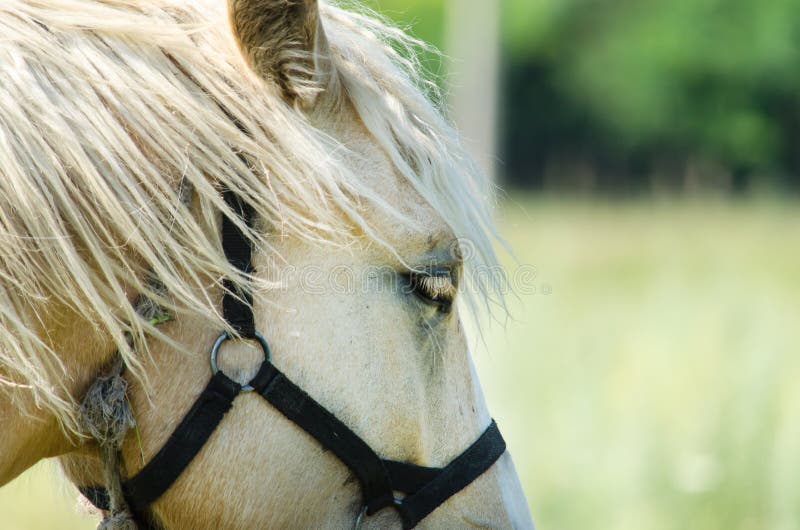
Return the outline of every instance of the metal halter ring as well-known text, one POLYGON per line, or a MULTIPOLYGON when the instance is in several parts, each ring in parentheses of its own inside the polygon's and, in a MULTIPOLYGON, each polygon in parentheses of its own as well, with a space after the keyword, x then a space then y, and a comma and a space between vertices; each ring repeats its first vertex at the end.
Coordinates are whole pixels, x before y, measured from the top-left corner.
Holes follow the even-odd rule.
MULTIPOLYGON (((217 359, 220 347, 226 341, 234 338, 226 330, 218 337, 213 346, 211 351, 210 360, 212 375, 216 375, 220 371, 217 363, 217 359)), ((271 361, 271 354, 268 342, 261 334, 256 332, 253 338, 255 338, 260 344, 264 354, 264 361, 271 361)), ((251 385, 247 384, 242 386, 241 392, 249 392, 255 390, 251 385)))
MULTIPOLYGON (((355 521, 353 530, 361 530, 364 521, 367 516, 368 506, 364 505, 358 515, 355 521)), ((394 497, 393 502, 393 506, 396 508, 402 505, 403 501, 403 498, 394 497)))

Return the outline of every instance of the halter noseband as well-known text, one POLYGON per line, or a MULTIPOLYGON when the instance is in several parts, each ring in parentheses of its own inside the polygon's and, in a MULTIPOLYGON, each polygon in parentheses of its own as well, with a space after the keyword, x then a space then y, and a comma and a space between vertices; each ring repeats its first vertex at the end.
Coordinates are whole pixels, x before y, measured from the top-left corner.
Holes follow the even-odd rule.
MULTIPOLYGON (((353 472, 361 487, 363 507, 356 521, 357 528, 365 518, 387 507, 395 509, 401 518, 404 530, 412 528, 448 499, 471 483, 491 467, 505 451, 506 446, 494 420, 474 443, 444 468, 433 468, 383 459, 360 437, 273 366, 268 341, 256 331, 252 309, 252 293, 237 287, 232 280, 226 280, 223 301, 224 317, 240 338, 258 341, 263 350, 264 359, 255 377, 246 385, 242 386, 217 369, 216 362, 220 346, 232 337, 226 332, 222 333, 213 346, 211 356, 212 376, 208 384, 162 448, 139 473, 122 484, 124 496, 141 530, 150 529, 148 507, 165 493, 204 446, 240 393, 247 391, 255 392, 334 455, 353 472), (405 495, 397 498, 395 491, 405 495)), ((224 251, 230 263, 245 274, 253 273, 250 242, 234 221, 223 215, 222 242, 224 251)), ((226 202, 248 227, 253 227, 254 213, 253 208, 229 189, 223 194, 226 202)), ((79 487, 82 494, 99 509, 108 511, 111 504, 108 490, 101 486, 79 487)))

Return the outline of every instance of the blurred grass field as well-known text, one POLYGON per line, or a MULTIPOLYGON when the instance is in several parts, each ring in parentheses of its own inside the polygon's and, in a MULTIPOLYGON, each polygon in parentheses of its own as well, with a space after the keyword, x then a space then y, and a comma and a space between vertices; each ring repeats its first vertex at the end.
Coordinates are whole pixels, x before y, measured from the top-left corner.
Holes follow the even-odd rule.
POLYGON ((514 304, 515 321, 490 336, 491 356, 476 356, 497 420, 508 436, 538 527, 543 530, 613 529, 618 530, 786 530, 800 528, 800 212, 796 203, 761 200, 715 201, 568 202, 518 199, 505 207, 500 225, 523 263, 537 266, 540 285, 553 293, 528 296, 514 304))
MULTIPOLYGON (((800 214, 797 203, 772 200, 591 201, 513 197, 501 209, 500 228, 515 250, 517 262, 506 260, 510 272, 520 265, 536 266, 536 292, 510 299, 514 319, 491 329, 476 359, 490 405, 509 442, 539 530, 662 530, 788 530, 800 528, 800 214)), ((39 467, 0 491, 0 530, 90 529, 97 523, 75 513, 75 496, 49 468, 39 467)))

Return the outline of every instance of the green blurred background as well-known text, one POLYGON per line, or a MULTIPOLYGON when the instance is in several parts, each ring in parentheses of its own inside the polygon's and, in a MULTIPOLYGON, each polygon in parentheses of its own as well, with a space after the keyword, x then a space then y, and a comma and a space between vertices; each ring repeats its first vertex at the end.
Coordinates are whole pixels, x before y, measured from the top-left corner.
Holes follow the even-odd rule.
MULTIPOLYGON (((800 530, 800 208, 800 10, 795 0, 502 0, 493 4, 499 22, 494 34, 452 24, 453 12, 488 8, 474 0, 370 0, 368 5, 403 25, 425 41, 448 49, 463 31, 475 39, 496 38, 496 63, 491 80, 497 93, 491 144, 481 145, 504 192, 498 212, 498 226, 516 252, 504 262, 511 273, 526 264, 536 267, 535 288, 511 298, 511 320, 492 327, 474 354, 488 400, 508 439, 539 530, 616 530, 800 530)), ((74 494, 46 463, 0 491, 1 530, 92 529, 97 522, 76 514, 74 494)), ((466 83, 435 55, 427 54, 425 63, 446 90, 466 83)), ((472 58, 455 55, 457 70, 467 69, 472 58)), ((469 126, 476 125, 455 110, 453 120, 469 126)), ((490 106, 493 101, 474 99, 473 108, 490 106)))
MULTIPOLYGON (((781 192, 800 190, 800 8, 796 0, 490 0, 498 16, 500 116, 498 155, 501 163, 501 181, 533 190, 571 190, 624 194, 705 189, 739 193, 766 189, 781 192)), ((450 52, 445 29, 453 11, 475 12, 484 3, 477 0, 369 0, 367 4, 398 21, 418 37, 450 52)), ((426 62, 435 74, 447 71, 431 54, 426 62)), ((456 65, 472 58, 456 56, 456 65)), ((483 38, 470 27, 471 38, 483 38)))

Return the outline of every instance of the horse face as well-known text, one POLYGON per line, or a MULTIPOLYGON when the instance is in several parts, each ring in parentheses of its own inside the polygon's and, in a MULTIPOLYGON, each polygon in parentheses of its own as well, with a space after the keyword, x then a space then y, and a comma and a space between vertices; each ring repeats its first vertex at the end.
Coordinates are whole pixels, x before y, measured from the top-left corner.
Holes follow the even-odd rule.
MULTIPOLYGON (((378 245, 367 235, 346 248, 282 237, 278 226, 262 227, 275 235, 270 249, 257 249, 252 262, 273 287, 255 294, 256 327, 269 341, 274 364, 298 385, 350 427, 383 458, 439 468, 449 463, 479 437, 491 420, 471 360, 459 312, 458 287, 463 278, 460 244, 438 213, 400 176, 354 113, 333 117, 315 116, 319 126, 350 149, 347 161, 413 224, 401 224, 385 214, 369 217, 369 226, 386 238, 387 246, 378 245)), ((358 482, 336 457, 256 395, 242 395, 200 454, 174 486, 152 507, 155 517, 166 528, 351 528, 362 507, 358 482)), ((129 438, 123 452, 129 475, 133 475, 161 448, 184 412, 208 381, 207 351, 220 332, 190 318, 167 324, 164 329, 199 355, 190 358, 166 346, 153 347, 154 363, 146 366, 152 388, 149 392, 134 380, 131 391, 141 442, 129 438)), ((472 526, 495 528, 531 528, 527 505, 508 452, 493 467, 421 522, 420 527, 445 528, 472 526)), ((220 355, 221 369, 244 384, 253 376, 263 352, 250 343, 226 343, 220 355)), ((399 518, 389 508, 364 521, 363 527, 399 527, 399 518)), ((79 484, 92 482, 85 459, 68 459, 67 470, 79 484)))
MULTIPOLYGON (((238 0, 229 2, 234 34, 251 68, 311 122, 345 148, 338 156, 378 199, 392 205, 396 215, 364 206, 362 214, 370 233, 354 225, 352 243, 345 247, 314 242, 284 234, 277 223, 259 227, 270 239, 270 247, 255 249, 254 267, 271 286, 255 293, 254 309, 258 331, 269 340, 274 364, 311 396, 342 420, 383 458, 436 467, 448 464, 478 438, 491 420, 471 361, 459 310, 459 287, 464 280, 463 246, 438 211, 398 169, 343 89, 332 104, 337 77, 315 1, 238 0)), ((152 507, 153 516, 166 528, 351 528, 362 508, 360 487, 351 472, 312 438, 255 395, 242 395, 202 451, 173 486, 152 507)), ((151 359, 144 364, 148 385, 132 380, 129 394, 137 419, 138 437, 129 436, 122 450, 126 476, 134 475, 162 446, 209 378, 207 352, 220 331, 188 316, 166 324, 162 331, 198 354, 190 357, 162 343, 151 346, 151 359)), ((494 466, 422 521, 420 527, 459 527, 526 528, 532 526, 526 503, 508 452, 494 466)), ((220 365, 227 374, 245 383, 255 372, 262 351, 248 343, 230 342, 222 348, 220 365)), ((100 475, 96 462, 82 455, 64 459, 66 472, 79 484, 95 483, 100 475)), ((365 520, 364 527, 395 527, 400 523, 392 510, 385 510, 365 520)), ((206 215, 203 204, 191 204, 198 219, 206 215)), ((223 293, 212 290, 211 295, 219 301, 223 293)))

